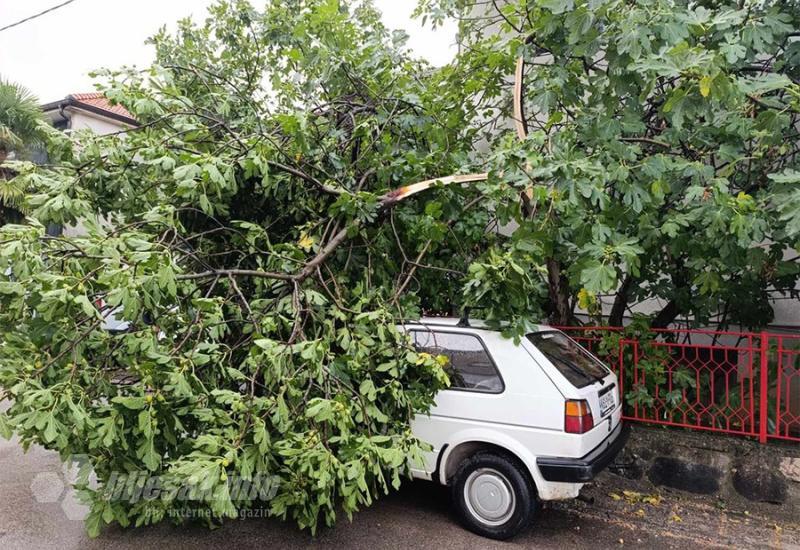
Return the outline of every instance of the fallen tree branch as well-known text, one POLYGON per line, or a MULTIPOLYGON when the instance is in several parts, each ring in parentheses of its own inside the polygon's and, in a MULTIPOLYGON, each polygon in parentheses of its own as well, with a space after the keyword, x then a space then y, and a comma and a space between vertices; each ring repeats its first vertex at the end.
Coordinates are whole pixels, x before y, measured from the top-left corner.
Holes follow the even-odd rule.
POLYGON ((240 276, 253 277, 268 278, 289 281, 293 280, 293 275, 285 273, 269 272, 256 270, 240 269, 220 269, 218 270, 212 270, 196 273, 176 275, 176 279, 181 280, 188 280, 199 279, 222 276, 240 276))
POLYGON ((287 165, 273 161, 267 161, 268 165, 298 177, 314 185, 326 193, 336 195, 340 195, 348 193, 345 189, 331 186, 324 183, 304 172, 287 165))
MULTIPOLYGON (((343 228, 336 233, 313 259, 306 263, 300 271, 295 274, 242 269, 231 269, 209 270, 199 273, 183 274, 175 277, 179 280, 192 280, 223 276, 230 277, 241 276, 266 278, 300 283, 314 273, 319 266, 348 238, 348 228, 343 228)), ((431 179, 401 187, 387 193, 380 198, 379 210, 384 211, 413 195, 426 190, 437 184, 448 185, 455 183, 466 183, 484 181, 488 178, 488 173, 474 173, 476 174, 453 175, 441 178, 431 179)))

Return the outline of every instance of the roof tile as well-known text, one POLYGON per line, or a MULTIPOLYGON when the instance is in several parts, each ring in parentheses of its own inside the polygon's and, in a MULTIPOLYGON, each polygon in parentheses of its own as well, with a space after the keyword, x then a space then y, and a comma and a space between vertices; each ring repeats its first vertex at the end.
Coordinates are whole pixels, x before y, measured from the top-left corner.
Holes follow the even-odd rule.
POLYGON ((74 93, 69 95, 68 98, 81 103, 95 107, 95 108, 129 118, 134 120, 134 116, 124 107, 121 105, 112 105, 108 99, 100 92, 94 92, 92 93, 74 93))

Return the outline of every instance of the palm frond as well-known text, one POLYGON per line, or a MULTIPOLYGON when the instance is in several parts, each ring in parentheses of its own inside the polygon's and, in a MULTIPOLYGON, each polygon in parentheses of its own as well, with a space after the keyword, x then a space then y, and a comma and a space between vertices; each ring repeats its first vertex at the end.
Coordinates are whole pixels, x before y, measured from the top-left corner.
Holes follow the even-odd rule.
POLYGON ((19 209, 25 198, 25 189, 24 185, 18 177, 6 180, 0 179, 0 201, 3 205, 13 207, 19 209))
POLYGON ((39 102, 35 95, 26 88, 18 84, 10 82, 0 77, 0 149, 11 150, 18 148, 24 145, 36 145, 42 142, 45 136, 41 126, 44 116, 39 106, 39 102))

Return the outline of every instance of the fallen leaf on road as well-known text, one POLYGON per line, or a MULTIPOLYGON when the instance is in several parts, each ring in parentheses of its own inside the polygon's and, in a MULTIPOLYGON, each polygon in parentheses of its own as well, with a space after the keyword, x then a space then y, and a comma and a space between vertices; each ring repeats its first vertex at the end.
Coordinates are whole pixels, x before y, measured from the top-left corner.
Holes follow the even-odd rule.
POLYGON ((631 502, 637 502, 641 499, 642 495, 641 493, 633 491, 623 490, 623 494, 628 501, 631 502))
POLYGON ((662 497, 660 494, 644 494, 634 491, 624 490, 621 495, 615 492, 607 493, 611 498, 616 501, 622 500, 624 498, 626 502, 630 504, 643 503, 655 506, 661 505, 662 497))
POLYGON ((655 506, 661 505, 662 497, 660 494, 653 494, 649 495, 646 495, 642 498, 642 502, 655 506))
POLYGON ((682 522, 682 518, 676 514, 673 514, 671 518, 671 521, 676 522, 682 522))

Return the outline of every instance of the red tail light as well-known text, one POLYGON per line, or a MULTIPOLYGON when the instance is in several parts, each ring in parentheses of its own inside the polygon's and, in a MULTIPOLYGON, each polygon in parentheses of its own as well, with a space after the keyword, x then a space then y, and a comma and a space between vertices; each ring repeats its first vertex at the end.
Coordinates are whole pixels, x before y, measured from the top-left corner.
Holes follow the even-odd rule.
POLYGON ((594 426, 593 418, 587 401, 583 400, 567 400, 565 404, 565 431, 568 433, 581 434, 590 431, 594 426))

